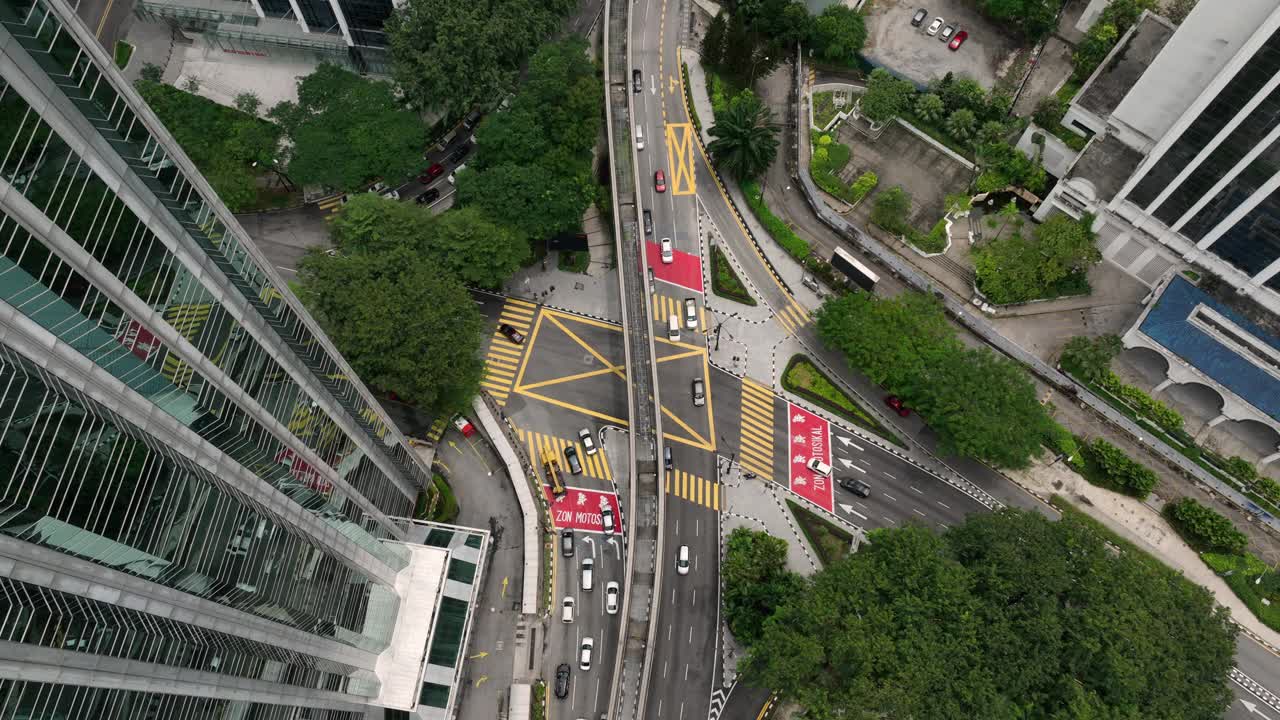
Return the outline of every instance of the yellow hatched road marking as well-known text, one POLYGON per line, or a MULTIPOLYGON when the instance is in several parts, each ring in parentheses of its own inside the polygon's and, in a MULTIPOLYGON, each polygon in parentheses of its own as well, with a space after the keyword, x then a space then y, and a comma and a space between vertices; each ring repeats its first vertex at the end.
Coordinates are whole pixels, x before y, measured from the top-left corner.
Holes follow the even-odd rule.
POLYGON ((671 169, 670 191, 673 196, 691 195, 696 194, 695 168, 693 150, 693 127, 691 123, 670 123, 665 126, 666 142, 668 157, 668 165, 671 169))

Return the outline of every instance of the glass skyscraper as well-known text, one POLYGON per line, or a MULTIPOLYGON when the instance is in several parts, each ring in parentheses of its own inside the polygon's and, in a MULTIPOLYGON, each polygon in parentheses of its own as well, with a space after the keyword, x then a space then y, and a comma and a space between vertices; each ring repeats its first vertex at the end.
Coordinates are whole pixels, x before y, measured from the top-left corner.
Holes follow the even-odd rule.
POLYGON ((0 0, 0 531, 0 718, 359 718, 387 692, 377 674, 379 655, 389 647, 407 595, 396 581, 416 557, 405 522, 427 474, 400 434, 146 105, 110 66, 110 59, 63 0, 0 0))

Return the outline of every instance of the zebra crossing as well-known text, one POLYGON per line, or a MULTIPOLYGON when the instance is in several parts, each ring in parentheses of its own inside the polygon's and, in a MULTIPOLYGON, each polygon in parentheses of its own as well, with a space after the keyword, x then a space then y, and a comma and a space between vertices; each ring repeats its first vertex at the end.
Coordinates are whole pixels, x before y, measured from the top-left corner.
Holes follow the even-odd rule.
MULTIPOLYGON (((486 355, 486 369, 481 384, 496 400, 500 407, 504 407, 511 392, 524 351, 525 345, 515 345, 498 331, 496 325, 486 355)), ((504 323, 510 325, 527 337, 537 311, 537 304, 514 298, 506 298, 499 319, 499 324, 504 323)))
POLYGON ((335 214, 340 211, 347 201, 348 197, 344 194, 341 194, 322 199, 316 203, 324 216, 326 222, 331 221, 335 214))
POLYGON ((811 320, 811 315, 792 299, 785 308, 775 313, 774 318, 788 335, 794 335, 806 324, 811 320))
POLYGON ((764 478, 771 478, 773 474, 773 440, 775 423, 774 412, 774 396, 770 390, 744 377, 741 382, 742 390, 740 406, 740 439, 739 462, 743 468, 764 478))
POLYGON ((568 465, 563 460, 563 450, 571 446, 575 448, 582 466, 584 475, 612 483, 611 471, 604 452, 599 451, 591 455, 586 454, 578 439, 568 440, 542 433, 517 428, 516 432, 521 442, 527 445, 529 457, 534 459, 541 458, 543 449, 549 450, 561 459, 560 466, 568 477, 568 465))
POLYGON ((685 471, 676 469, 666 472, 666 483, 665 492, 683 499, 719 512, 720 508, 720 483, 709 481, 685 471))
MULTIPOLYGON (((665 326, 669 316, 674 315, 678 318, 681 330, 687 329, 685 317, 684 298, 670 297, 656 292, 652 297, 652 312, 655 322, 660 326, 665 326)), ((698 325, 694 331, 700 333, 707 333, 708 324, 705 309, 693 295, 689 297, 694 297, 697 308, 698 325)))

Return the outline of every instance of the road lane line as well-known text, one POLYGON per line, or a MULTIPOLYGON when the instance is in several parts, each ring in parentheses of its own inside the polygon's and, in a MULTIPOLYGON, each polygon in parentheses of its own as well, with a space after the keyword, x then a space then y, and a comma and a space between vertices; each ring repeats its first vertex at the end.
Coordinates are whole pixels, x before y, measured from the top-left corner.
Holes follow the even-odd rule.
POLYGON ((896 502, 897 498, 886 493, 882 493, 885 497, 892 501, 896 502))
POLYGON ((922 517, 927 517, 927 515, 919 510, 915 508, 913 508, 913 512, 914 512, 922 517))
POLYGON ((882 473, 888 477, 892 479, 896 479, 896 477, 886 471, 882 473))
POLYGON ((912 485, 913 486, 909 486, 911 490, 912 490, 919 494, 924 494, 921 490, 916 487, 912 485))
POLYGON ((938 501, 937 504, 945 508, 950 509, 952 509, 947 504, 940 501, 938 501))

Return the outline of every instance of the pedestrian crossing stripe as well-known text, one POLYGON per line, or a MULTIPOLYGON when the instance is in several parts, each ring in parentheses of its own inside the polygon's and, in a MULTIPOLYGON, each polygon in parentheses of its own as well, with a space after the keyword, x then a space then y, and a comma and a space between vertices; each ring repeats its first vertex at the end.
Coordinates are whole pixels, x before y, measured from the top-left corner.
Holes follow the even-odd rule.
POLYGON ((794 334, 811 319, 811 316, 802 308, 792 302, 780 311, 776 312, 774 317, 788 335, 794 334))
POLYGON ((336 212, 340 210, 346 198, 346 195, 336 195, 320 200, 317 204, 321 211, 330 212, 336 212))
POLYGON ((773 456, 774 397, 771 391, 745 378, 742 383, 739 462, 747 470, 763 477, 772 477, 773 456))
MULTIPOLYGON (((486 355, 485 373, 480 385, 492 395, 500 407, 504 407, 511 392, 519 365, 524 355, 525 346, 512 343, 495 326, 486 355)), ((514 298, 506 298, 499 316, 499 324, 509 324, 522 334, 527 336, 537 310, 537 304, 514 298)))
POLYGON ((717 512, 720 510, 720 484, 678 469, 666 471, 665 492, 670 495, 674 495, 688 501, 711 509, 717 512))
POLYGON ((576 450, 585 475, 612 483, 611 470, 603 452, 599 450, 591 455, 587 455, 579 440, 567 440, 546 434, 517 428, 517 433, 521 441, 528 446, 531 458, 541 458, 543 449, 550 451, 560 458, 561 469, 569 475, 567 464, 563 459, 563 452, 566 447, 573 446, 576 450))
MULTIPOLYGON (((665 326, 668 317, 675 315, 678 319, 681 328, 685 330, 685 311, 683 298, 674 298, 655 293, 652 297, 652 312, 656 322, 660 325, 665 326)), ((704 333, 708 332, 705 309, 698 303, 698 326, 695 332, 704 333)))

